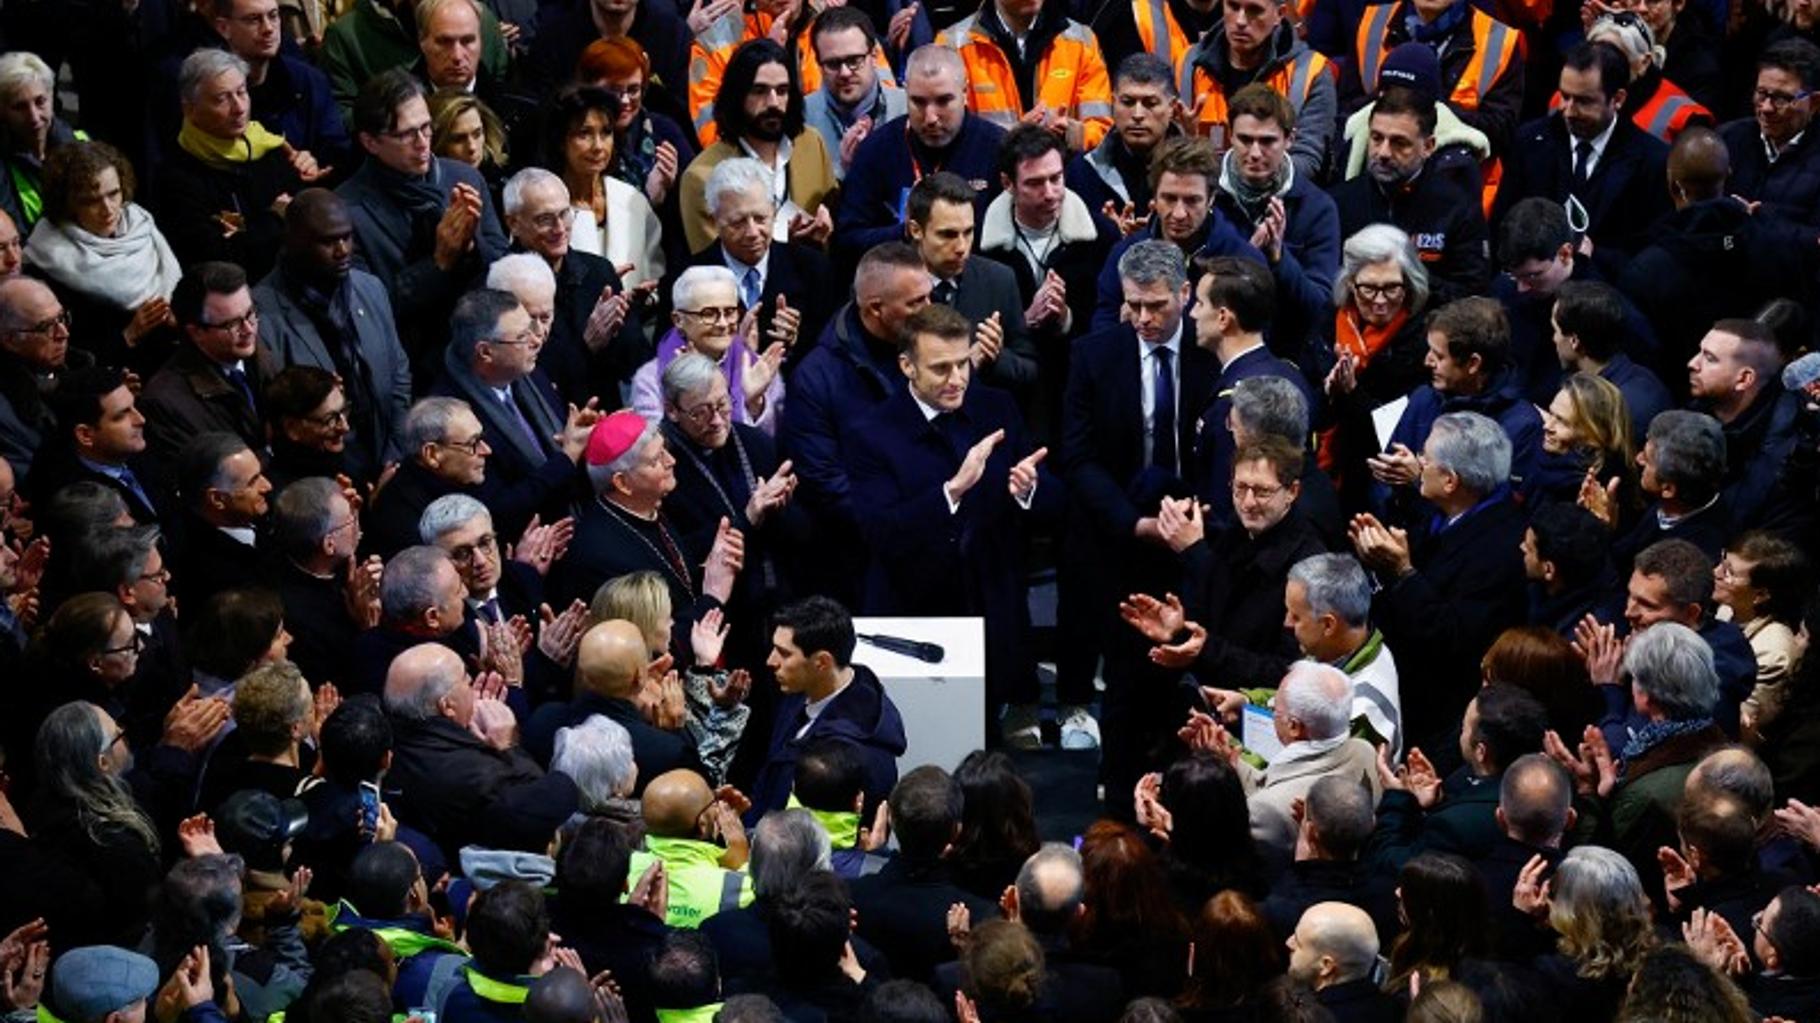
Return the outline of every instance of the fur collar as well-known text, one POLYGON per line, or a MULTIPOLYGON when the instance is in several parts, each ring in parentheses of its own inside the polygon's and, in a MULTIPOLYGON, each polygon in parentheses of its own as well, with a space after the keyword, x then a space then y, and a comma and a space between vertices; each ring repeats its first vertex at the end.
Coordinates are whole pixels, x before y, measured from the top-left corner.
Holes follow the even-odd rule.
MULTIPOLYGON (((1016 245, 1011 193, 1007 191, 999 194, 988 207, 980 234, 981 251, 1014 250, 1016 245)), ((1085 203, 1073 190, 1065 191, 1058 227, 1060 244, 1074 244, 1094 241, 1098 234, 1092 216, 1085 203)))

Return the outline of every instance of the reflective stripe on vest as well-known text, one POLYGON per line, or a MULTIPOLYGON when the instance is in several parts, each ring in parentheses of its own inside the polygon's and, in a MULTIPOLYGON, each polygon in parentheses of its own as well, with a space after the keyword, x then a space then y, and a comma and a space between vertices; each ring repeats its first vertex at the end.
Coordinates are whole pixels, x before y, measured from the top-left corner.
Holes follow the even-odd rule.
MULTIPOLYGON (((1506 51, 1507 43, 1511 41, 1511 31, 1509 27, 1475 10, 1474 15, 1474 37, 1477 50, 1466 74, 1462 76, 1462 85, 1477 69, 1476 95, 1472 105, 1475 110, 1483 101, 1508 64, 1510 55, 1506 51), (1487 58, 1495 55, 1496 65, 1487 74, 1487 58)), ((1462 101, 1456 96, 1456 101, 1462 101)))
POLYGON ((655 1009, 654 1013, 659 1023, 712 1023, 722 1007, 722 1003, 714 1003, 709 1005, 686 1009, 655 1009))
POLYGON ((1665 89, 1659 87, 1657 93, 1650 104, 1638 112, 1636 119, 1639 125, 1656 138, 1669 142, 1691 116, 1704 109, 1687 95, 1665 95, 1665 89))
POLYGON ((1361 83, 1368 92, 1375 93, 1377 89, 1377 80, 1386 52, 1384 44, 1391 18, 1398 4, 1393 2, 1373 6, 1370 17, 1361 20, 1357 43, 1361 73, 1361 83))
POLYGON ((1133 13, 1138 33, 1144 49, 1158 56, 1177 69, 1190 46, 1187 37, 1167 5, 1167 0, 1133 0, 1133 13), (1157 25, 1163 26, 1163 31, 1159 32, 1157 25))
POLYGON ((475 995, 484 1000, 498 1004, 522 1005, 528 997, 528 986, 496 980, 486 976, 471 966, 465 969, 467 983, 475 995))
MULTIPOLYGON (((1309 97, 1318 74, 1326 73, 1329 66, 1324 56, 1312 50, 1305 50, 1292 61, 1258 80, 1289 100, 1293 109, 1299 113, 1309 97)), ((1203 94, 1207 96, 1197 123, 1205 125, 1224 124, 1228 121, 1227 97, 1209 74, 1195 65, 1192 60, 1184 64, 1183 76, 1187 87, 1179 94, 1198 102, 1203 94)), ((1190 54, 1198 57, 1200 44, 1190 54)))

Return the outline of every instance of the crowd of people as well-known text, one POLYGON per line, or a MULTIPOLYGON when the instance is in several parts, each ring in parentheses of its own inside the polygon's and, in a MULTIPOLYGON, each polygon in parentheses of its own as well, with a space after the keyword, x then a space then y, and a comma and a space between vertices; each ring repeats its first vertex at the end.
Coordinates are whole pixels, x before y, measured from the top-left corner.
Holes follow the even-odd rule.
POLYGON ((63 1023, 665 1023, 1820 1020, 1820 658, 1804 658, 1820 619, 1820 14, 1811 0, 3 0, 0 43, 0 1012, 63 1023), (978 619, 986 704, 935 721, 899 712, 853 617, 978 619), (907 757, 923 728, 979 744, 958 764, 907 757), (1032 781, 1092 761, 1096 793, 1032 781))

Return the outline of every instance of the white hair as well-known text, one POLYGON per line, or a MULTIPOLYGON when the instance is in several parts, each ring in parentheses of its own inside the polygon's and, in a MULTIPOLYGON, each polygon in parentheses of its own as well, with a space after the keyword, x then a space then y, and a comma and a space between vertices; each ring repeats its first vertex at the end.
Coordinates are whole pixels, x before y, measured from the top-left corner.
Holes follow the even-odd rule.
POLYGON ((203 86, 230 71, 237 71, 245 79, 249 73, 249 66, 243 59, 230 52, 209 47, 203 47, 190 54, 181 64, 179 72, 179 85, 180 97, 183 103, 195 103, 203 86))
POLYGON ((622 725, 596 713, 577 725, 556 731, 550 769, 566 775, 575 782, 580 792, 580 805, 583 812, 599 812, 607 807, 612 799, 629 795, 636 782, 636 766, 630 734, 622 725))
POLYGON ((730 269, 723 265, 689 267, 677 278, 672 289, 672 302, 675 309, 693 311, 697 306, 697 296, 702 288, 711 284, 721 284, 738 293, 738 281, 730 269))
POLYGON ((569 196, 567 186, 557 174, 540 167, 528 167, 511 176, 503 187, 502 204, 503 216, 514 216, 523 209, 525 190, 547 184, 553 184, 561 189, 566 203, 569 196))
POLYGON ((1277 691, 1275 702, 1275 712, 1301 721, 1309 731, 1311 740, 1325 740, 1344 735, 1350 727, 1354 698, 1352 680, 1344 673, 1329 665, 1299 660, 1289 669, 1277 691))
POLYGON ((1428 272, 1420 260, 1408 235, 1394 225, 1382 223, 1366 226, 1345 240, 1342 250, 1341 270, 1334 283, 1334 301, 1337 308, 1352 304, 1354 278, 1365 267, 1393 260, 1400 271, 1408 291, 1406 306, 1412 315, 1425 308, 1429 294, 1428 272))
POLYGON ((490 510, 478 500, 466 494, 452 493, 443 496, 430 503, 420 516, 418 529, 420 538, 424 544, 435 545, 446 534, 462 527, 478 518, 484 518, 490 527, 492 521, 490 510))
POLYGON ((40 57, 28 51, 18 50, 0 55, 0 96, 10 97, 24 84, 36 84, 48 94, 55 94, 55 73, 40 57))
POLYGON ((554 274, 547 261, 537 253, 519 252, 502 256, 490 265, 485 283, 486 287, 511 293, 522 302, 527 294, 535 294, 541 291, 553 296, 557 286, 554 274))
POLYGON ((705 186, 705 202, 711 216, 719 217, 722 199, 731 195, 740 195, 756 190, 768 201, 772 201, 774 176, 773 172, 753 158, 739 157, 723 161, 714 168, 705 186))

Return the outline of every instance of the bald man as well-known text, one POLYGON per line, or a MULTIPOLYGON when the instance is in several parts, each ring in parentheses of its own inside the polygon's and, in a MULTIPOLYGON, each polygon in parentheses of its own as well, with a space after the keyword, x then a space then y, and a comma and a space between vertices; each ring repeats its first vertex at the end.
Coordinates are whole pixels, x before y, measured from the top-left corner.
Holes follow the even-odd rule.
POLYGON ((624 726, 631 736, 638 779, 634 794, 642 791, 648 780, 680 768, 706 775, 695 744, 681 728, 665 729, 648 722, 634 701, 644 687, 661 683, 668 669, 668 657, 652 662, 642 631, 629 621, 613 620, 598 623, 582 636, 576 656, 575 695, 571 702, 545 704, 535 712, 525 730, 524 745, 540 763, 548 764, 557 731, 599 714, 624 726))
POLYGON ((1555 865, 1561 858, 1564 834, 1573 828, 1578 817, 1573 807, 1574 785, 1565 770, 1542 753, 1532 753, 1517 757, 1503 773, 1495 816, 1500 835, 1489 851, 1473 861, 1484 882, 1488 894, 1494 943, 1501 959, 1522 961, 1554 950, 1554 933, 1535 928, 1534 920, 1513 907, 1510 897, 1522 868, 1536 855, 1555 865))
POLYGON ((655 863, 661 862, 668 885, 666 923, 672 927, 694 929, 717 912, 745 907, 755 899, 751 878, 743 871, 750 848, 738 814, 746 808, 744 798, 727 788, 718 796, 697 772, 679 768, 652 778, 643 793, 641 807, 646 830, 645 849, 632 854, 629 877, 640 878, 655 863))
POLYGON ((598 1023, 602 1019, 600 1007, 588 978, 573 969, 560 967, 545 974, 530 985, 523 1009, 524 1023, 598 1023))
POLYGON ((354 266, 353 222, 346 203, 333 192, 314 187, 300 191, 285 212, 283 249, 276 268, 253 288, 260 339, 282 365, 307 364, 339 375, 346 390, 351 431, 346 444, 354 469, 376 473, 385 462, 396 460, 403 454, 398 444, 412 395, 411 367, 400 341, 390 297, 380 279, 354 266))
POLYGON ((12 277, 0 281, 0 454, 10 462, 23 480, 29 476, 35 454, 54 432, 55 422, 46 399, 66 370, 86 368, 95 362, 89 352, 72 346, 66 310, 50 288, 34 278, 12 277))
MULTIPOLYGON (((1732 155, 1718 133, 1701 125, 1681 132, 1669 153, 1665 184, 1675 208, 1657 222, 1653 243, 1641 249, 1617 278, 1617 284, 1649 321, 1662 343, 1661 366, 1676 369, 1692 356, 1704 331, 1718 319, 1749 316, 1773 297, 1806 293, 1804 281, 1812 279, 1816 263, 1810 231, 1805 243, 1797 226, 1772 210, 1744 203, 1729 194, 1732 155)), ((1681 374, 1665 372, 1664 380, 1680 394, 1686 390, 1681 374)))
POLYGON ((402 793, 392 807, 400 820, 428 833, 454 863, 461 848, 471 845, 508 850, 544 852, 557 829, 579 806, 579 793, 572 779, 558 772, 545 773, 516 743, 517 726, 511 711, 495 696, 480 696, 459 655, 442 644, 428 643, 410 648, 395 657, 385 677, 384 702, 394 733, 393 763, 386 779, 402 793))
POLYGON ((4 210, 0 210, 0 279, 9 279, 19 276, 22 270, 24 241, 13 219, 4 210))
POLYGON ((1318 1001, 1339 1019, 1348 1023, 1390 1023, 1403 1015, 1396 1002, 1381 991, 1371 977, 1380 947, 1379 937, 1369 916, 1356 906, 1338 902, 1322 902, 1305 911, 1286 944, 1290 957, 1288 975, 1296 982, 1314 989, 1318 1001))

